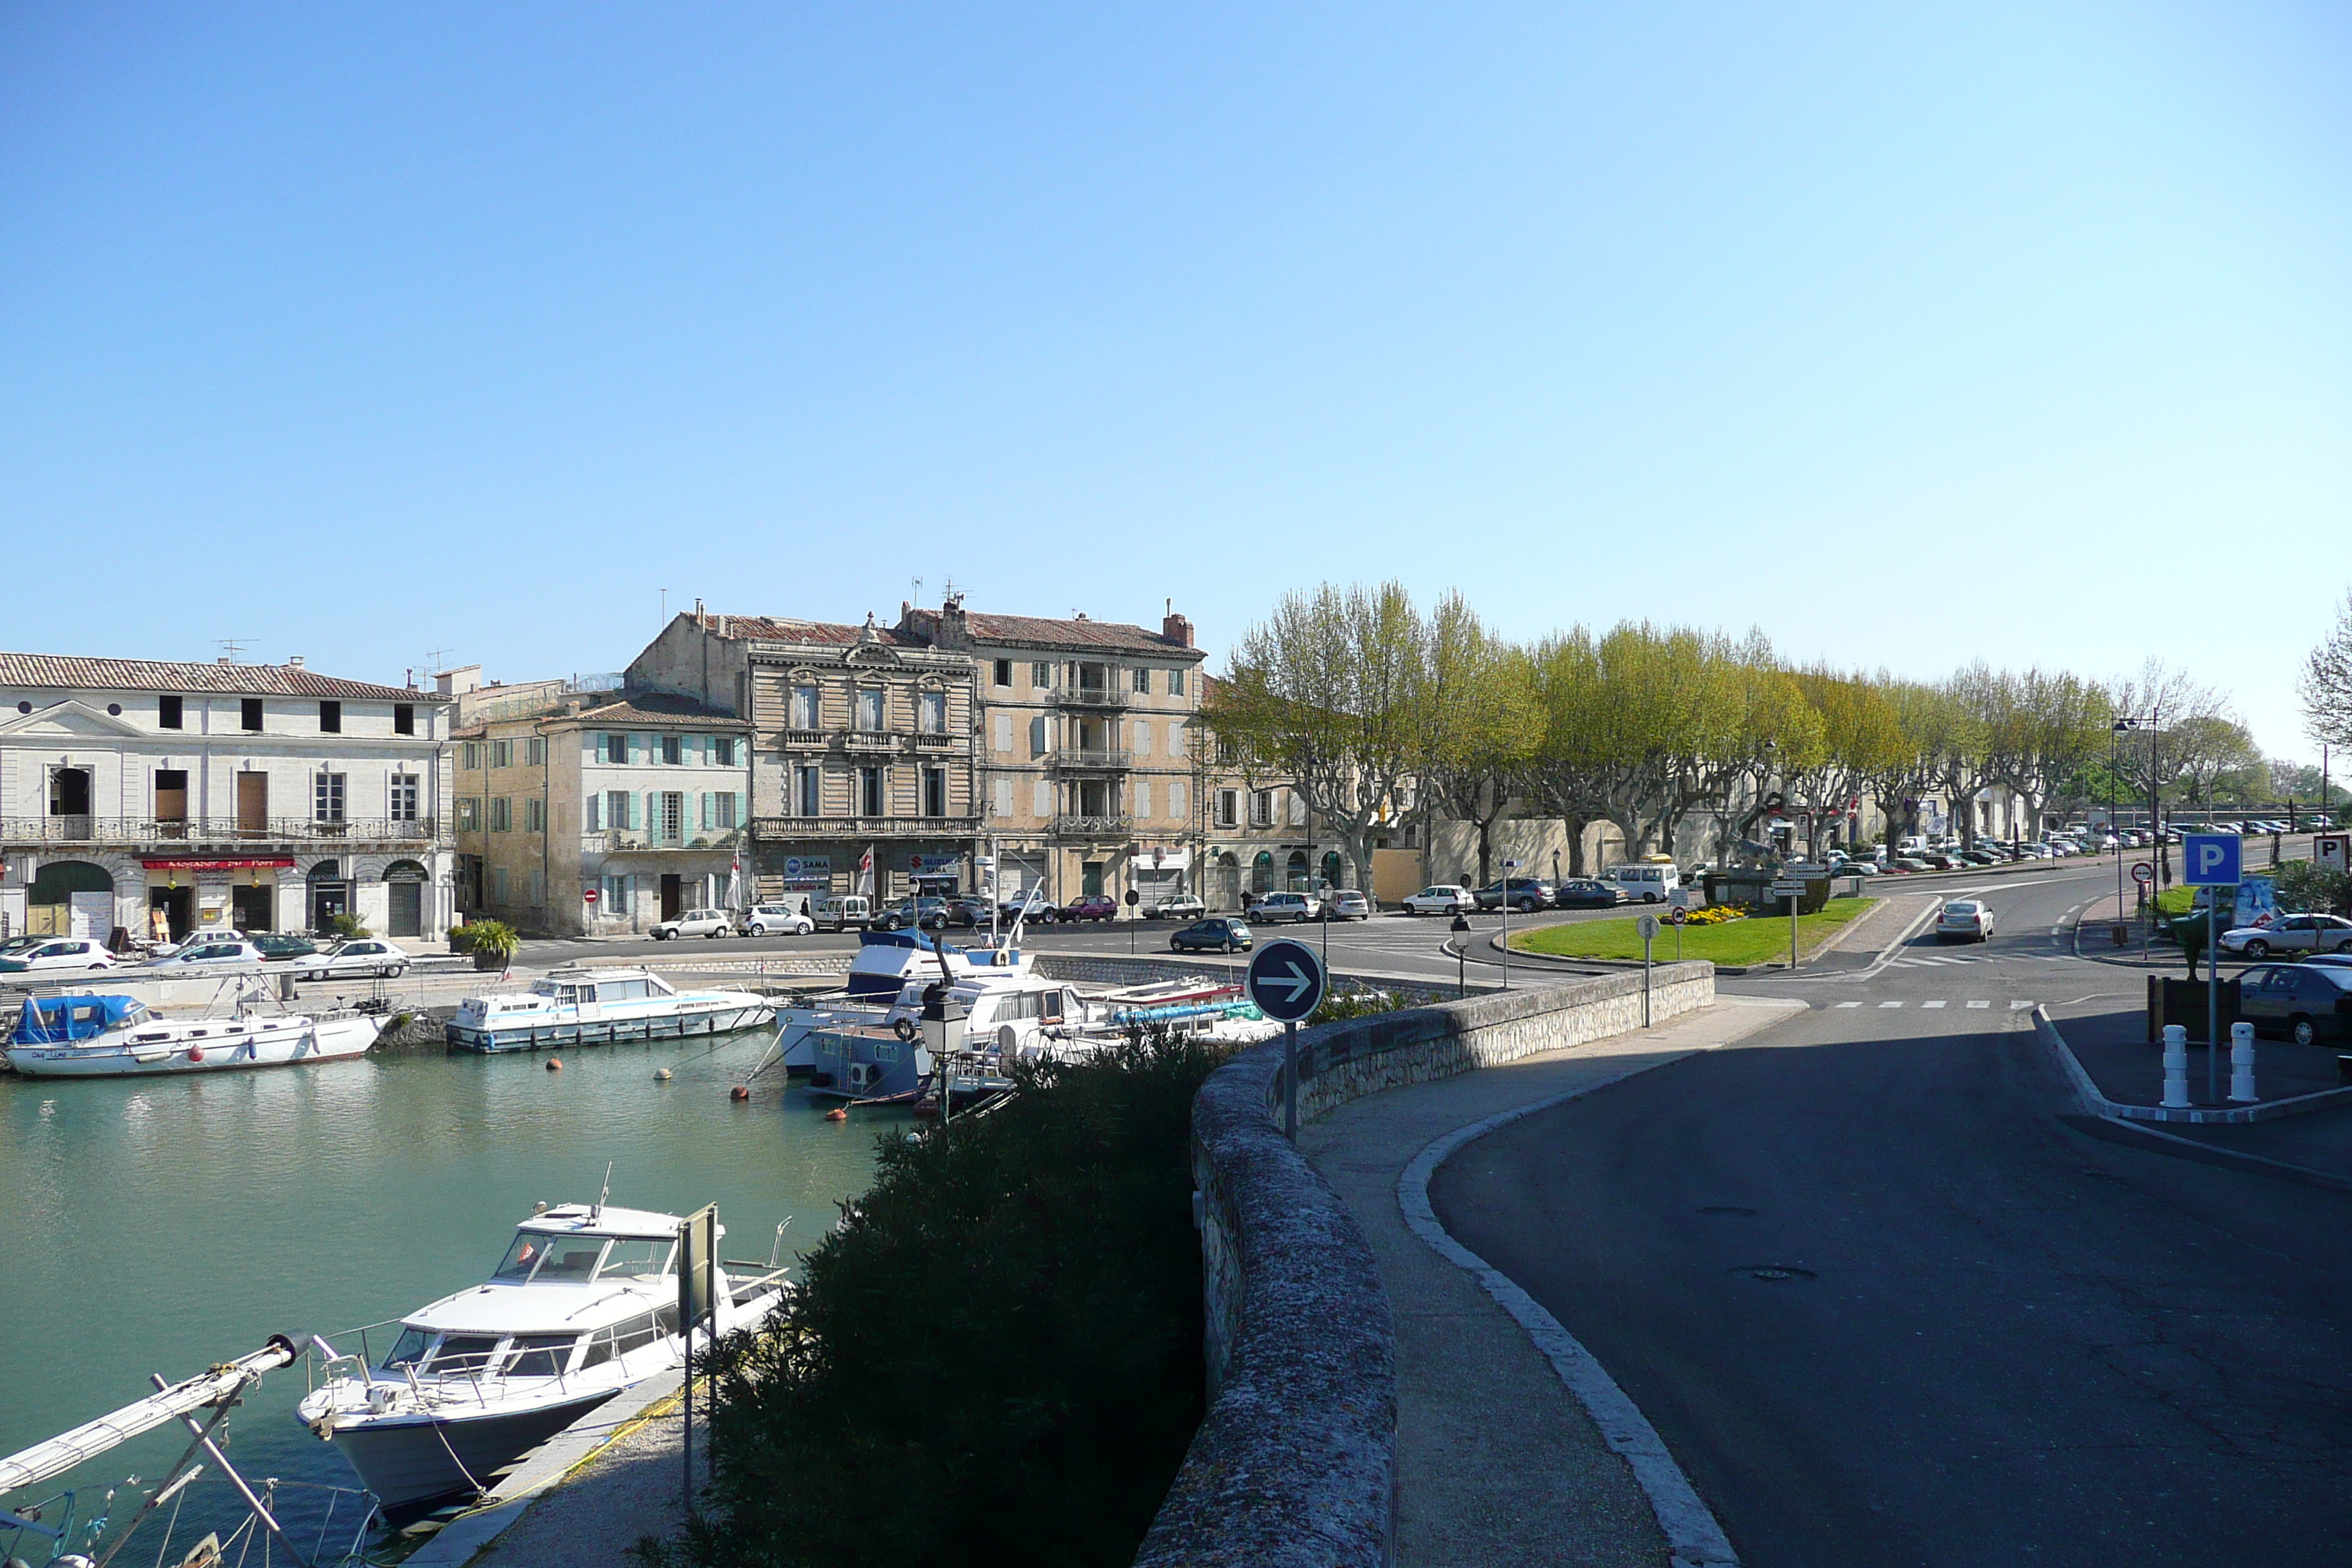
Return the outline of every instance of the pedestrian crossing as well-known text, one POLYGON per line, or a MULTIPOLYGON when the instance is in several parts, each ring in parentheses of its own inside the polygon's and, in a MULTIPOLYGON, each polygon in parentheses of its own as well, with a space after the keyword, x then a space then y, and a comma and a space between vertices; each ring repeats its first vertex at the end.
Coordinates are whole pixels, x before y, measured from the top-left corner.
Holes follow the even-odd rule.
MULTIPOLYGON (((1857 1000, 1846 1000, 1829 1005, 1832 1010, 1857 1009, 1873 1005, 1879 1010, 1901 1010, 1914 1005, 1903 1000, 1889 1000, 1870 1004, 1857 1000)), ((1984 1010, 1994 1006, 1990 999, 1960 999, 1961 1007, 1968 1010, 1984 1010)), ((2011 999, 2006 1004, 2007 1010, 2012 1012, 2028 1011, 2037 1005, 2035 1001, 2011 999)), ((1949 999, 1931 999, 1916 1004, 1922 1010, 1947 1009, 1951 1004, 1949 999)))
POLYGON ((1916 967, 1920 968, 1970 965, 1978 963, 2016 962, 2063 963, 2074 962, 2071 954, 2053 954, 2002 952, 1948 956, 1923 954, 1895 958, 1890 961, 1890 967, 1916 967))

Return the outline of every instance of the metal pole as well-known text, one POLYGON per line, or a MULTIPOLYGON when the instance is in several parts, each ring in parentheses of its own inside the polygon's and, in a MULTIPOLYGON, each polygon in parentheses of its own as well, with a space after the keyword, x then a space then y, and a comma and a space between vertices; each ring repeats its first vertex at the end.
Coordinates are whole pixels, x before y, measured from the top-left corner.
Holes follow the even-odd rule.
MULTIPOLYGON (((693 1426, 693 1365, 692 1357, 693 1293, 690 1256, 679 1257, 679 1293, 680 1321, 685 1332, 683 1365, 682 1440, 683 1460, 682 1483, 682 1508, 687 1518, 692 1518, 693 1492, 692 1430, 693 1426)), ((682 1255, 688 1254, 688 1237, 691 1226, 682 1226, 678 1250, 682 1255)))
POLYGON ((1502 885, 1502 894, 1498 905, 1501 921, 1502 989, 1507 992, 1509 988, 1508 951, 1509 875, 1507 870, 1502 885))
POLYGON ((1646 1029, 1652 1026, 1652 957, 1653 937, 1646 934, 1643 938, 1644 955, 1643 960, 1643 1028, 1646 1029))
POLYGON ((1297 1039, 1297 1030, 1296 1022, 1286 1022, 1285 1026, 1285 1134, 1287 1141, 1296 1142, 1297 1121, 1297 1090, 1298 1063, 1297 1039))
POLYGON ((2213 1103, 2219 1098, 2219 1029, 2218 1017, 2220 938, 2221 929, 2220 888, 2209 887, 2208 925, 2210 943, 2209 966, 2208 1103, 2213 1103))
POLYGON ((1798 897, 1791 893, 1789 897, 1790 927, 1790 965, 1791 970, 1798 966, 1798 897))

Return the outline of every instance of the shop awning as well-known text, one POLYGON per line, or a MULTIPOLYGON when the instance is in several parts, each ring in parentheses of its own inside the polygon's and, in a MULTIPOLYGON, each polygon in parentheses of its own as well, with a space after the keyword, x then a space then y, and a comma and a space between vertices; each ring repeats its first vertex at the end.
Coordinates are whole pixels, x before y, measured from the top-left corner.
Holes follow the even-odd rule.
POLYGON ((255 868, 290 868, 296 862, 292 857, 253 857, 249 858, 145 858, 141 861, 143 868, 150 870, 226 870, 255 868))

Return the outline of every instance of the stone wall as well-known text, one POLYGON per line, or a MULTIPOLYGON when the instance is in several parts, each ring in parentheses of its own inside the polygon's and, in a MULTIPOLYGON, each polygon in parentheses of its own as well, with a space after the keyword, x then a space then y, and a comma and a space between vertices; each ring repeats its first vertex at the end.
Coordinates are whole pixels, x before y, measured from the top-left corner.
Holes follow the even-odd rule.
MULTIPOLYGON (((1336 1193, 1280 1134, 1284 1045, 1278 1038, 1244 1052, 1212 1076, 1193 1103, 1193 1159, 1202 1243, 1211 1407, 1137 1560, 1139 1568, 1250 1564, 1278 1568, 1385 1564, 1391 1559, 1396 1397, 1393 1326, 1370 1247, 1336 1193)), ((1634 1030, 1643 1025, 1643 976, 1631 971, 1561 986, 1515 991, 1325 1026, 1300 1036, 1299 1113, 1308 1119, 1357 1096, 1468 1071, 1634 1030)), ((1711 1005, 1715 972, 1704 962, 1661 965, 1653 973, 1653 1022, 1711 1005)))

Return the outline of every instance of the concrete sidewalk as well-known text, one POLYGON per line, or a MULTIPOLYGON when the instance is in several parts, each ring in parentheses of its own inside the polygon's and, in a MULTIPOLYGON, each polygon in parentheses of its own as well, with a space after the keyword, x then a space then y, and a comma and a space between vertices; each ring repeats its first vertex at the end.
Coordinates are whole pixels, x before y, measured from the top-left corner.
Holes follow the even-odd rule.
MULTIPOLYGON (((1586 1089, 1729 1042, 1806 1010, 1802 1002, 1719 997, 1715 1006, 1657 1028, 1352 1101, 1300 1130, 1299 1148, 1339 1193, 1369 1238, 1395 1315, 1399 1385, 1396 1563, 1402 1568, 1565 1563, 1666 1568, 1669 1549, 1648 1496, 1525 1331, 1478 1284, 1413 1236, 1398 1207, 1397 1181, 1406 1166, 1436 1138, 1513 1108, 1586 1089)), ((1475 1142, 1457 1157, 1476 1159, 1475 1142)))

